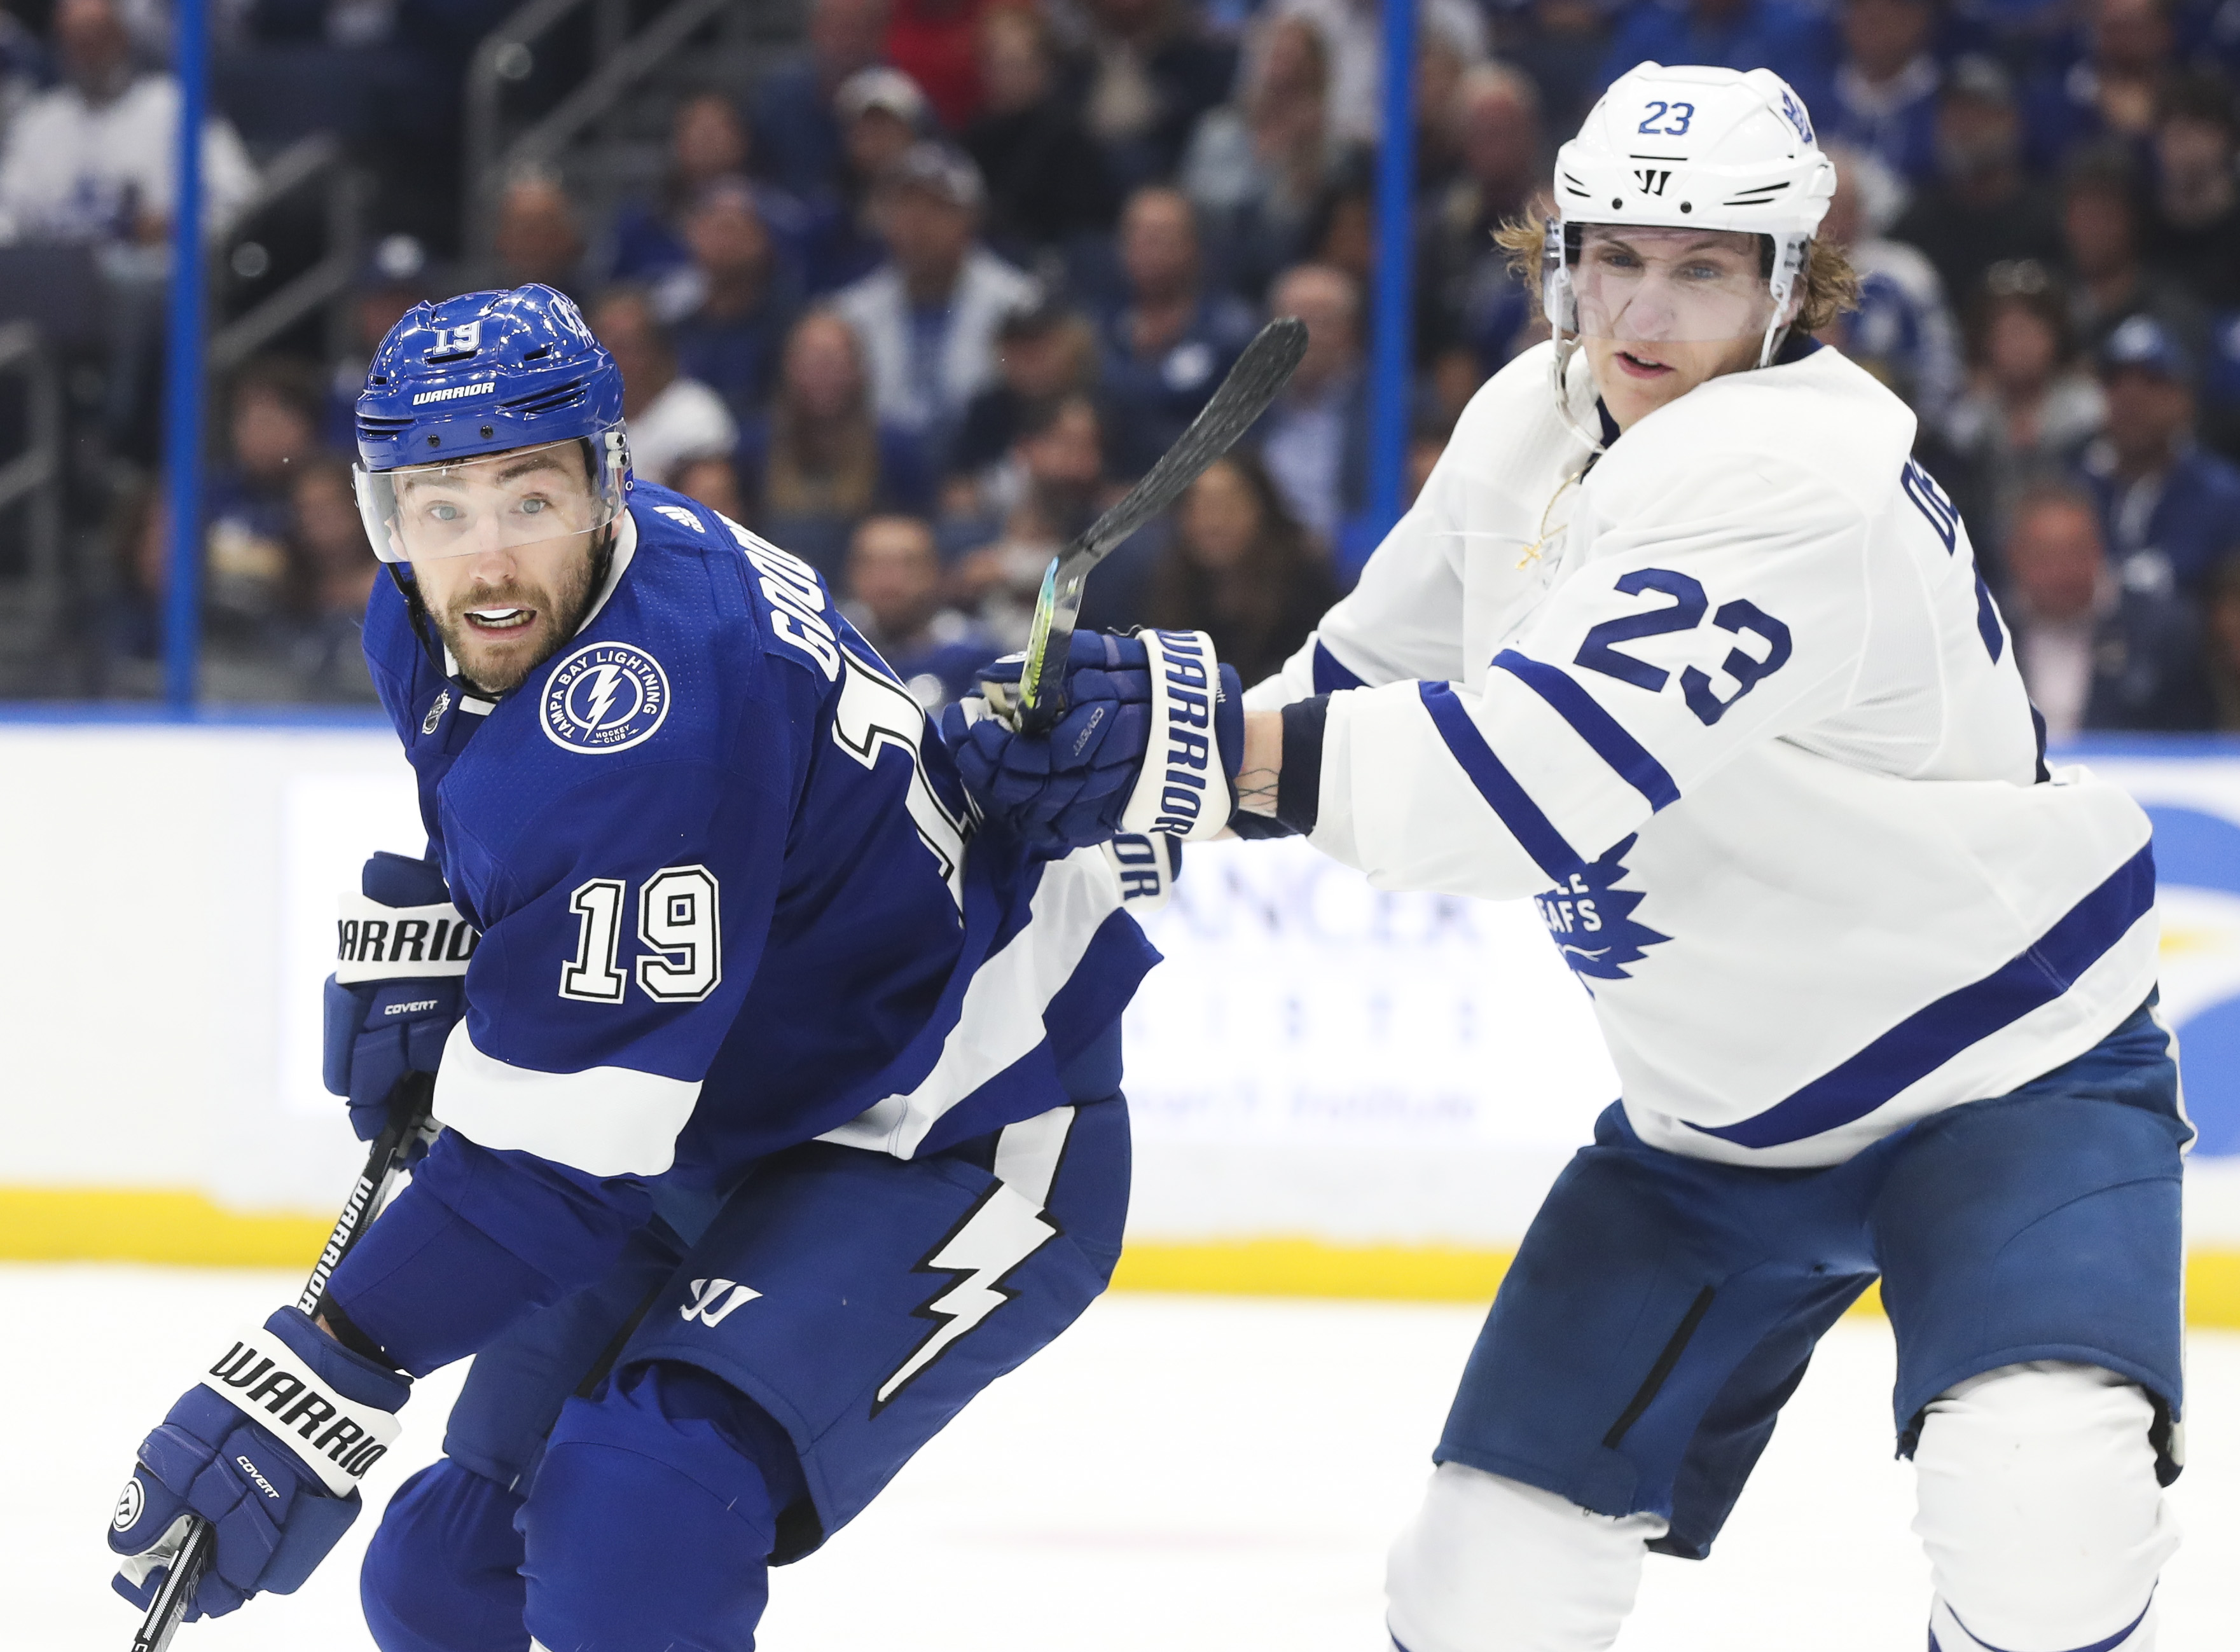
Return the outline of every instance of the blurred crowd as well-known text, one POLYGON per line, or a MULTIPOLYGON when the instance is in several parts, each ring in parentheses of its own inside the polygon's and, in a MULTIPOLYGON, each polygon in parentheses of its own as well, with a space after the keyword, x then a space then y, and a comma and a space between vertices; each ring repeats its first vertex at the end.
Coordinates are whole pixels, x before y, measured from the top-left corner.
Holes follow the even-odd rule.
MULTIPOLYGON (((822 569, 874 642, 930 704, 957 693, 990 655, 1018 643, 1046 560, 1165 450, 1269 314, 1301 316, 1311 342, 1298 376, 1246 443, 1092 581, 1084 623, 1203 627, 1250 682, 1285 657, 1372 550, 1365 355, 1380 69, 1377 0, 810 0, 804 46, 743 96, 711 90, 677 98, 659 184, 594 217, 554 175, 511 178, 490 226, 499 283, 544 281, 573 295, 623 367, 637 472, 730 514, 822 569)), ((1419 0, 1411 494, 1478 384, 1543 335, 1489 232, 1540 207, 1554 152, 1608 80, 1641 59, 1777 69, 1806 97, 1842 181, 1825 227, 1864 276, 1863 303, 1826 336, 1905 397, 1921 421, 1917 457, 1957 503, 2050 731, 2240 729, 2240 0, 1419 0)), ((227 385, 210 507, 208 603, 213 657, 269 696, 348 698, 366 694, 352 621, 377 572, 349 504, 349 402, 371 346, 410 303, 452 290, 443 250, 403 232, 377 236, 355 297, 356 343, 342 360, 259 359, 227 385)), ((77 31, 130 36, 132 0, 58 0, 46 33, 0 34, 8 132, 0 150, 0 231, 83 209, 123 236, 163 208, 160 157, 93 207, 95 173, 123 167, 122 137, 83 137, 77 178, 49 133, 109 131, 160 70, 95 74, 77 31)), ((105 633, 123 674, 155 656, 164 523, 152 481, 114 525, 123 583, 105 633)), ((381 6, 302 3, 329 20, 381 6)), ((224 210, 224 131, 210 148, 224 210)))

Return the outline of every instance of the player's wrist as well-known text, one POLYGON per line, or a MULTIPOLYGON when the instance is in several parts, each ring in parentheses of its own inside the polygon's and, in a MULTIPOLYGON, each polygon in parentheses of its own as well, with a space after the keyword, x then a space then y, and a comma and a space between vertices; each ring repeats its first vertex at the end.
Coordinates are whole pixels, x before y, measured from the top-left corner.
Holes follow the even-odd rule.
POLYGON ((1274 820, 1277 814, 1277 803, 1283 762, 1283 716, 1281 711, 1248 711, 1243 715, 1242 756, 1234 780, 1239 809, 1274 820))

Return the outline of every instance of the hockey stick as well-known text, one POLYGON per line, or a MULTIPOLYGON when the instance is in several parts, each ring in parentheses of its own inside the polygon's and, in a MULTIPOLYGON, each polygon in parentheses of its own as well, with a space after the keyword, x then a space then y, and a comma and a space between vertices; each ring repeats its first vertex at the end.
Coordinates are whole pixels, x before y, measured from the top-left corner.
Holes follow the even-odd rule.
MULTIPOLYGON (((390 1122, 374 1141, 366 1162, 297 1302, 298 1309, 315 1318, 327 1307, 327 1280, 387 1201, 411 1145, 427 1124, 432 1100, 433 1076, 410 1073, 400 1082, 391 1098, 390 1122)), ((182 1547, 154 1597, 132 1643, 132 1652, 165 1652, 215 1552, 215 1529, 200 1516, 190 1515, 182 1547)))
POLYGON ((1169 507, 1257 421, 1287 383, 1307 348, 1307 327, 1297 317, 1277 317, 1263 326, 1186 431, 1132 490, 1052 560, 1039 592, 1020 682, 1020 728, 1029 734, 1046 733, 1063 713, 1065 665, 1089 572, 1146 521, 1169 507))

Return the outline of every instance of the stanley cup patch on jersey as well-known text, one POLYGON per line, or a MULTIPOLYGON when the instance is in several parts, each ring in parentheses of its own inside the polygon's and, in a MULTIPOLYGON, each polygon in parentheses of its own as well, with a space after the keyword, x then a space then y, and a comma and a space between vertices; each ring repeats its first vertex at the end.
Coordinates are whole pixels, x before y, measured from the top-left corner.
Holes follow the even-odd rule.
POLYGON ((664 670, 649 652, 629 643, 604 643, 584 645, 563 658, 548 676, 541 708, 540 723, 550 740, 564 749, 588 753, 619 752, 641 743, 659 729, 670 709, 670 691, 664 670))

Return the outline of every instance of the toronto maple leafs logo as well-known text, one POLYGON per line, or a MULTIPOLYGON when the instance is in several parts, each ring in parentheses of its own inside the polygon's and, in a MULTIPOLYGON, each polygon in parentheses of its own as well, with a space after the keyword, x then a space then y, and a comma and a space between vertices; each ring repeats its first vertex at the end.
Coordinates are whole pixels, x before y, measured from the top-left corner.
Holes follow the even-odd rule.
POLYGON ((1557 889, 1534 898, 1539 911, 1568 966, 1583 977, 1620 979, 1629 976, 1629 966, 1643 960, 1646 948, 1671 938, 1634 920, 1630 914, 1644 896, 1639 892, 1619 889, 1615 885, 1629 874, 1622 858, 1637 840, 1631 835, 1557 889))
POLYGON ((1802 140, 1808 143, 1814 142, 1814 131, 1808 115, 1803 106, 1792 92, 1784 88, 1783 92, 1781 111, 1798 133, 1802 140))

